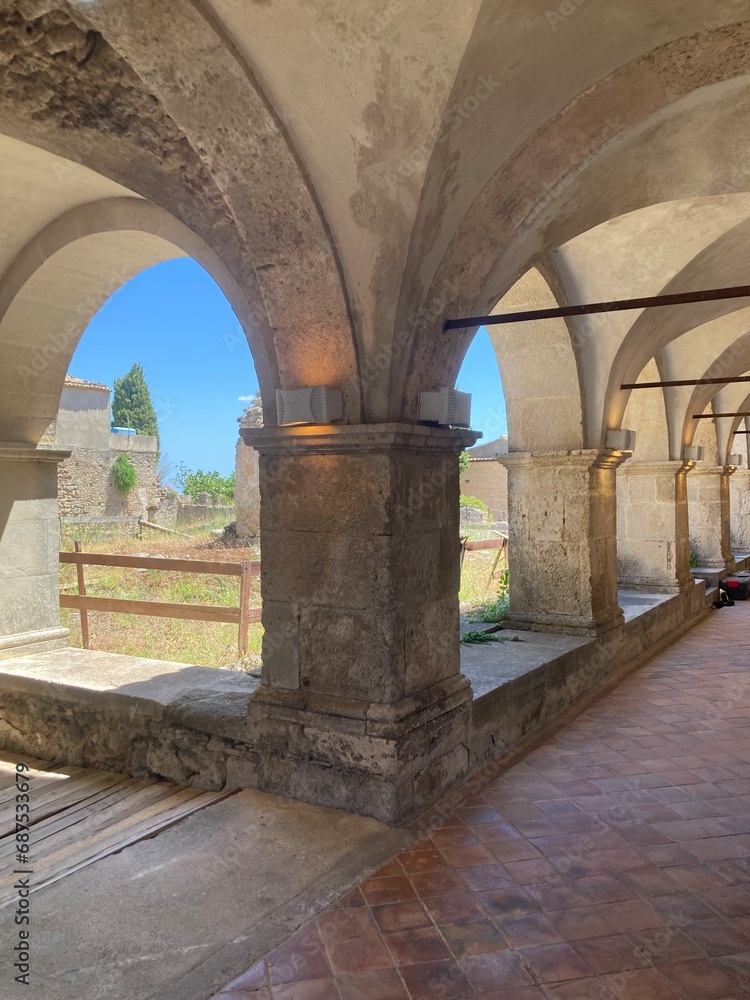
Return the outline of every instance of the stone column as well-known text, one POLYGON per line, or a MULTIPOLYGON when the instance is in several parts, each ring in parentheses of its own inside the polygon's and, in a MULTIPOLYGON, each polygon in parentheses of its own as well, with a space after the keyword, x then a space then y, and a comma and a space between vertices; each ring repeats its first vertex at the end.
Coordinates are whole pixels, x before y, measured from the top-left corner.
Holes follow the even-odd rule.
POLYGON ((693 584, 689 562, 690 549, 687 492, 687 474, 695 463, 675 461, 653 462, 629 462, 618 471, 618 558, 619 580, 622 586, 661 592, 684 591, 693 584))
POLYGON ((467 735, 472 690, 459 671, 459 452, 476 441, 477 434, 405 424, 379 425, 240 429, 244 439, 260 453, 263 624, 264 628, 262 687, 250 700, 250 730, 258 755, 241 774, 242 783, 313 802, 370 815, 397 824, 424 808, 468 773, 467 735))
POLYGON ((740 469, 730 478, 730 542, 733 552, 745 554, 750 553, 750 470, 744 469, 740 469))
POLYGON ((257 538, 260 530, 260 502, 258 456, 257 452, 239 437, 236 448, 235 485, 235 503, 236 533, 238 538, 257 538))
POLYGON ((59 520, 57 504, 57 463, 71 454, 67 451, 21 444, 0 444, 0 659, 69 645, 68 631, 60 626, 59 595, 59 520))
POLYGON ((698 465, 693 469, 688 478, 689 524, 690 532, 690 549, 696 553, 699 567, 717 569, 731 573, 736 566, 730 543, 730 502, 729 481, 735 467, 711 466, 705 467, 698 465))
POLYGON ((498 459, 508 470, 510 601, 509 624, 524 629, 586 635, 601 634, 623 623, 623 616, 617 600, 616 469, 627 455, 605 449, 537 454, 513 453, 498 459))

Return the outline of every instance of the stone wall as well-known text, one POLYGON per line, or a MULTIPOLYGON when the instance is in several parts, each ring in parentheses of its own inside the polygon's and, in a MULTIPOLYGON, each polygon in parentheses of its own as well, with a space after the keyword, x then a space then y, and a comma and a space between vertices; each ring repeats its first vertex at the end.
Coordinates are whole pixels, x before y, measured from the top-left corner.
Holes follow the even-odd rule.
POLYGON ((460 488, 463 495, 473 496, 481 500, 488 506, 494 521, 507 521, 508 499, 508 480, 507 469, 494 459, 470 459, 469 467, 461 479, 460 488))
MULTIPOLYGON (((240 435, 236 445, 235 489, 236 533, 238 538, 257 538, 260 534, 260 498, 259 475, 259 456, 253 447, 247 444, 240 435)), ((260 394, 256 394, 250 405, 245 410, 242 417, 237 420, 241 427, 258 428, 263 427, 263 412, 260 394)))
POLYGON ((220 523, 229 524, 235 517, 235 507, 225 505, 192 503, 189 498, 180 497, 176 517, 176 525, 181 529, 188 530, 192 527, 196 527, 208 523, 220 523))
MULTIPOLYGON (((29 660, 16 659, 1 664, 3 696, 0 706, 0 747, 15 754, 62 760, 69 764, 101 768, 138 777, 153 776, 200 788, 226 791, 264 786, 264 775, 278 767, 279 757, 268 738, 268 730, 247 712, 258 696, 258 683, 244 674, 72 649, 64 654, 46 653, 29 660)), ((703 582, 630 619, 602 639, 575 643, 561 654, 555 645, 538 657, 528 656, 527 669, 499 675, 489 691, 474 699, 462 725, 469 772, 477 772, 586 697, 638 667, 708 613, 703 582)), ((342 781, 345 764, 327 767, 328 780, 316 792, 304 783, 293 792, 300 799, 384 819, 375 787, 385 781, 371 780, 369 797, 342 781)), ((315 760, 299 758, 299 771, 312 769, 315 760)))
POLYGON ((260 509, 259 466, 258 455, 254 448, 246 444, 239 437, 236 448, 236 475, 235 500, 237 536, 241 538, 251 538, 260 535, 260 509))
POLYGON ((156 518, 156 522, 169 527, 174 523, 178 506, 172 502, 173 491, 160 486, 157 477, 158 456, 153 452, 128 451, 128 455, 136 471, 136 487, 126 495, 121 494, 114 485, 112 468, 120 452, 112 450, 75 449, 69 458, 60 463, 58 478, 58 508, 61 516, 87 516, 92 518, 114 516, 141 516, 146 519, 156 518))
POLYGON ((82 386, 70 384, 72 380, 68 378, 63 389, 56 425, 56 436, 58 443, 67 448, 80 448, 105 450, 109 447, 110 429, 110 390, 103 386, 96 388, 94 384, 82 386))

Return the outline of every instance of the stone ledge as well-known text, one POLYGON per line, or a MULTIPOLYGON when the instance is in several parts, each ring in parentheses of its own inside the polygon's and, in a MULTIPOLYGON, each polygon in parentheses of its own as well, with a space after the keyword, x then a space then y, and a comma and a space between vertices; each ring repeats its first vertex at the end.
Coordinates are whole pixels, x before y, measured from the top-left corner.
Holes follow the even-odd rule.
POLYGON ((4 660, 0 669, 0 687, 2 691, 28 695, 44 695, 65 704, 88 706, 109 713, 126 714, 134 725, 138 717, 162 721, 222 737, 241 740, 246 730, 249 698, 259 686, 259 681, 243 673, 67 647, 4 660))
POLYGON ((69 648, 69 630, 62 627, 56 627, 0 637, 0 660, 22 656, 32 653, 36 654, 54 649, 69 648))

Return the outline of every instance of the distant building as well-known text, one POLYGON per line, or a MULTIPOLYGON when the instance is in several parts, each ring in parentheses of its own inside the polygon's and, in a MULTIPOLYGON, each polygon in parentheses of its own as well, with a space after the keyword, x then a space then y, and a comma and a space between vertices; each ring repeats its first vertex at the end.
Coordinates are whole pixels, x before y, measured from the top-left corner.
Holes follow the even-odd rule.
POLYGON ((73 454, 59 465, 59 514, 70 517, 139 516, 165 524, 174 522, 177 508, 176 493, 160 485, 157 477, 158 443, 156 436, 113 433, 111 429, 110 407, 111 391, 106 385, 66 376, 57 419, 57 442, 61 447, 70 449, 73 454), (121 453, 127 454, 136 470, 136 486, 125 496, 114 485, 112 470, 115 461, 121 453))
POLYGON ((508 439, 506 435, 468 450, 469 466, 461 480, 461 493, 482 500, 487 506, 494 521, 507 522, 508 498, 508 478, 506 468, 497 461, 497 456, 508 454, 508 439))

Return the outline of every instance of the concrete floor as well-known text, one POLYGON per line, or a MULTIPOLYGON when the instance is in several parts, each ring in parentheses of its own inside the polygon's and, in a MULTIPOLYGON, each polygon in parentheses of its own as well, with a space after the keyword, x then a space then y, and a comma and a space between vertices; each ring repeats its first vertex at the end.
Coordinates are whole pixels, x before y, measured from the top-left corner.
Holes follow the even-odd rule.
POLYGON ((469 781, 455 811, 355 890, 309 922, 217 996, 216 1000, 643 1000, 748 1000, 750 987, 750 601, 714 613, 511 768, 496 767, 469 781))
POLYGON ((14 984, 10 955, 18 937, 11 905, 0 910, 0 997, 10 1000, 203 1000, 290 934, 299 925, 413 840, 415 834, 388 828, 374 821, 301 804, 246 790, 191 817, 147 841, 143 841, 31 895, 32 985, 14 984))

